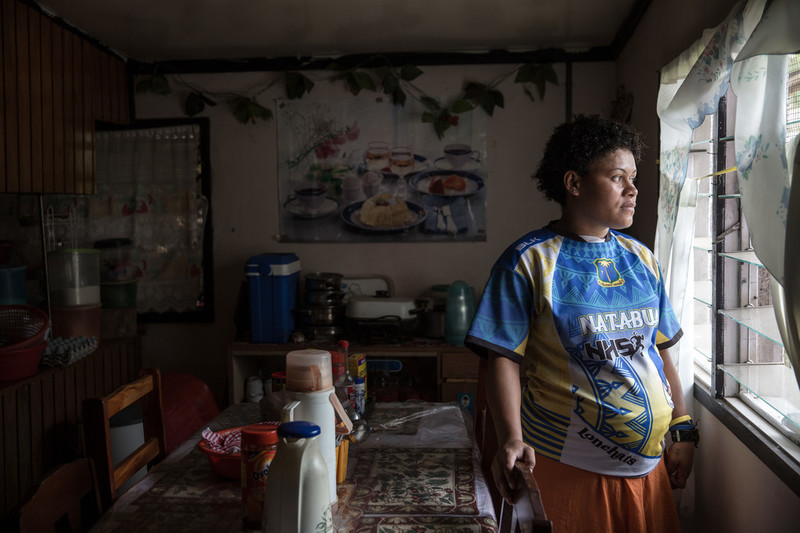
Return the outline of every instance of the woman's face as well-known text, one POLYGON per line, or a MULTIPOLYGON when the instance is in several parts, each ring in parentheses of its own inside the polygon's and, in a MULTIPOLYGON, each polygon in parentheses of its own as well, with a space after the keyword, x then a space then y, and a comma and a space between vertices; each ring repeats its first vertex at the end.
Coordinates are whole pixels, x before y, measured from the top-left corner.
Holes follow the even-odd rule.
POLYGON ((624 229, 632 225, 638 191, 634 184, 637 174, 635 159, 628 149, 619 149, 591 164, 587 174, 583 176, 574 175, 573 180, 566 179, 567 196, 571 198, 571 216, 588 232, 603 238, 609 229, 624 229))

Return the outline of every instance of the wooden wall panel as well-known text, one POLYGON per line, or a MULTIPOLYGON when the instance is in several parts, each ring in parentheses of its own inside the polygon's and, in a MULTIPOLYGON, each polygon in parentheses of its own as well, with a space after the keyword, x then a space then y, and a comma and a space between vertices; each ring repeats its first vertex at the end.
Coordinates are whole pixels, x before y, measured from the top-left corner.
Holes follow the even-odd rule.
POLYGON ((78 33, 65 27, 30 3, 19 0, 0 0, 0 22, 3 26, 0 41, 0 59, 4 65, 0 77, 0 193, 60 193, 93 194, 95 190, 94 126, 97 119, 125 124, 130 122, 130 107, 125 61, 85 39, 78 33))
POLYGON ((55 117, 53 88, 54 84, 53 65, 53 43, 52 38, 54 26, 40 14, 40 21, 40 54, 41 76, 41 117, 42 127, 40 152, 42 160, 42 190, 55 190, 54 140, 54 117, 55 117))
POLYGON ((64 94, 63 90, 64 78, 64 65, 62 52, 64 45, 65 30, 60 26, 52 24, 52 39, 51 58, 53 69, 52 73, 53 87, 52 101, 53 111, 53 124, 52 128, 53 134, 53 191, 64 191, 66 187, 65 140, 65 130, 64 126, 65 117, 64 94))
POLYGON ((29 78, 30 106, 29 112, 30 122, 30 134, 29 138, 31 158, 30 188, 27 192, 39 191, 43 190, 42 157, 43 148, 42 135, 42 101, 41 28, 42 16, 38 11, 29 10, 28 21, 28 58, 30 74, 29 78))
POLYGON ((16 8, 16 50, 17 114, 18 173, 19 172, 17 192, 32 192, 33 188, 32 178, 31 131, 30 127, 31 117, 31 70, 29 61, 28 34, 28 10, 16 8))
POLYGON ((5 113, 4 122, 5 128, 5 167, 3 192, 19 192, 19 158, 17 140, 17 91, 16 14, 16 7, 20 5, 14 0, 0 0, 3 13, 3 36, 4 105, 5 113))
POLYGON ((4 13, 6 0, 0 0, 0 30, 2 30, 2 35, 0 35, 0 61, 3 62, 4 68, 0 70, 0 193, 5 192, 7 185, 5 165, 7 160, 6 153, 6 139, 5 100, 5 93, 6 95, 5 82, 6 75, 5 68, 5 56, 4 52, 5 46, 5 41, 7 36, 6 19, 4 13))
POLYGON ((137 378, 141 369, 140 345, 137 337, 106 342, 96 352, 73 364, 63 368, 45 370, 30 378, 0 387, 0 414, 1 419, 0 448, 0 530, 5 530, 4 526, 13 522, 12 514, 19 504, 35 487, 50 470, 83 454, 83 445, 81 417, 82 403, 86 397, 105 396, 123 384, 137 378))

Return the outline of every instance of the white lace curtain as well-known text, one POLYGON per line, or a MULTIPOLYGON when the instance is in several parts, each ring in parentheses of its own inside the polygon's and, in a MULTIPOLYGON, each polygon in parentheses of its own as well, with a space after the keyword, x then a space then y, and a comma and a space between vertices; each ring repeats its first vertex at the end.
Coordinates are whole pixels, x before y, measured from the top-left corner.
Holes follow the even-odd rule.
POLYGON ((208 200, 202 196, 198 175, 200 156, 200 132, 197 124, 171 127, 101 132, 97 132, 97 195, 88 198, 88 219, 87 228, 89 240, 126 237, 133 241, 135 249, 135 264, 139 278, 137 303, 139 312, 179 312, 196 311, 203 289, 203 230, 207 216, 208 200))
MULTIPOLYGON (((684 53, 662 69, 657 108, 661 123, 661 150, 659 214, 655 249, 669 287, 669 295, 683 326, 691 328, 691 287, 690 256, 694 226, 695 182, 686 178, 692 131, 702 123, 706 115, 714 113, 729 85, 737 96, 735 154, 740 180, 742 204, 756 254, 776 281, 774 293, 776 313, 781 324, 784 344, 798 374, 800 367, 798 359, 798 321, 800 317, 800 282, 797 278, 800 255, 787 239, 787 228, 800 229, 800 194, 795 192, 795 201, 790 205, 792 167, 795 160, 796 142, 786 142, 786 55, 800 51, 800 37, 795 30, 800 24, 800 4, 794 0, 752 0, 736 5, 720 25, 708 31, 684 53)), ((685 395, 691 395, 693 376, 691 331, 687 331, 686 342, 680 343, 678 366, 685 395)))

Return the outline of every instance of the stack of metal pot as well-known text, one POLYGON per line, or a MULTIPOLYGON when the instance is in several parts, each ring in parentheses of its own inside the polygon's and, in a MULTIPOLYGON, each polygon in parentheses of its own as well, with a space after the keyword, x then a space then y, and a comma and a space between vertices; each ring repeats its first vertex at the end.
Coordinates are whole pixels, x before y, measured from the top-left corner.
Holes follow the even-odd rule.
POLYGON ((335 340, 345 336, 345 322, 346 298, 347 294, 342 287, 343 274, 324 272, 314 272, 305 275, 305 306, 294 310, 296 327, 301 330, 307 340, 335 340))

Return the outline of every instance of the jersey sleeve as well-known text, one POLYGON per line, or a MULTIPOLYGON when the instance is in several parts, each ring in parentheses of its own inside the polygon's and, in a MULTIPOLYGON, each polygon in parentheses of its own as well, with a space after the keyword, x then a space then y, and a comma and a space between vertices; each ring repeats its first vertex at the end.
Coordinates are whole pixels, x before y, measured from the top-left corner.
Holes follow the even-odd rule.
POLYGON ((523 275, 505 265, 496 264, 491 272, 465 340, 465 346, 483 358, 487 357, 490 350, 519 362, 522 358, 527 343, 532 315, 532 289, 530 281, 523 275))
POLYGON ((680 324, 675 314, 668 296, 666 290, 660 270, 658 268, 659 306, 659 323, 656 335, 656 345, 659 350, 667 349, 675 345, 681 338, 683 334, 680 324))

